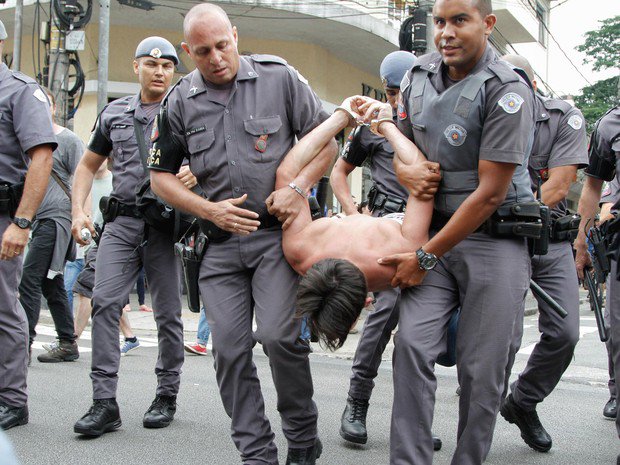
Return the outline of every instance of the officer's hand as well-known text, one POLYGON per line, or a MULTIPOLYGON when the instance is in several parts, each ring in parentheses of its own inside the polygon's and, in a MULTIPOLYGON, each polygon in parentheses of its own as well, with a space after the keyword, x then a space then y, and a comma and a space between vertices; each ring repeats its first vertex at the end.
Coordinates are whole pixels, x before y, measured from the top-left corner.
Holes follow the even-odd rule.
POLYGON ((576 240, 574 244, 575 254, 575 264, 578 276, 581 281, 585 280, 584 279, 584 268, 591 267, 592 265, 591 257, 587 251, 587 245, 581 241, 576 240))
POLYGON ((404 253, 402 254, 397 254, 381 258, 377 261, 380 265, 395 267, 396 271, 391 283, 391 287, 397 287, 404 288, 421 284, 427 272, 420 269, 419 266, 417 257, 415 253, 404 253))
POLYGON ((27 243, 30 229, 22 229, 14 224, 10 224, 3 234, 0 252, 0 260, 10 260, 22 254, 27 243))
POLYGON ((247 235, 257 230, 260 225, 258 219, 259 215, 255 212, 238 207, 244 203, 247 198, 247 194, 245 194, 238 198, 233 198, 214 203, 212 203, 212 209, 209 219, 217 226, 223 230, 242 235, 247 235))
POLYGON ((71 231, 74 239, 78 244, 82 245, 86 245, 90 243, 90 240, 86 241, 82 240, 81 233, 82 229, 86 228, 91 232, 91 237, 95 237, 97 233, 90 217, 84 213, 80 213, 80 214, 73 217, 71 231))
POLYGON ((183 165, 180 169, 176 176, 188 189, 192 189, 193 187, 197 185, 197 179, 190 170, 189 165, 183 165))
POLYGON ((400 164, 396 165, 395 168, 399 182, 409 190, 413 196, 421 200, 431 200, 437 191, 441 180, 440 166, 437 162, 422 161, 412 165, 400 164))
POLYGON ((282 223, 282 229, 285 230, 291 225, 303 207, 304 208, 308 208, 305 200, 299 193, 287 186, 271 193, 265 202, 269 213, 277 217, 277 219, 282 223))

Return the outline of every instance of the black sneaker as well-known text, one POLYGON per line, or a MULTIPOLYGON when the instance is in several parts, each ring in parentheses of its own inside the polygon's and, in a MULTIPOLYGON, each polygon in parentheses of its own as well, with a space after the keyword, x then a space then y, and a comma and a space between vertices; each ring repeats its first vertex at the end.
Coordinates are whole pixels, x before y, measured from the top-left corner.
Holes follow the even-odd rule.
POLYGON ((322 451, 322 445, 321 440, 317 438, 314 445, 306 448, 289 448, 286 463, 286 465, 316 465, 316 459, 320 458, 322 451))
POLYGON ((55 363, 67 361, 76 361, 79 357, 79 352, 77 344, 75 341, 66 341, 62 340, 48 352, 38 355, 37 360, 43 363, 55 363))
POLYGON ((526 410, 517 405, 514 400, 511 393, 501 404, 500 413, 509 423, 516 424, 519 428, 521 432, 521 436, 525 443, 533 449, 540 452, 548 452, 552 446, 552 440, 550 436, 546 431, 542 425, 537 414, 536 410, 526 410))
POLYGON ((603 412, 603 416, 607 419, 611 420, 615 420, 617 415, 617 402, 616 398, 613 397, 609 399, 609 400, 604 407, 603 412))
POLYGON ((171 396, 157 395, 149 408, 145 414, 143 420, 143 426, 146 428, 161 428, 166 427, 173 421, 176 410, 176 396, 171 396))
POLYGON ((79 420, 75 423, 74 428, 75 433, 93 437, 98 437, 107 432, 113 431, 117 429, 121 426, 121 422, 118 405, 115 399, 95 399, 88 412, 79 420))
POLYGON ((340 433, 341 437, 350 442, 358 444, 365 444, 367 441, 367 435, 366 420, 369 404, 368 400, 357 399, 349 396, 343 413, 341 419, 341 424, 340 433))
POLYGON ((29 414, 27 405, 20 407, 14 407, 0 402, 0 430, 7 430, 16 426, 19 426, 27 424, 29 419, 29 414))

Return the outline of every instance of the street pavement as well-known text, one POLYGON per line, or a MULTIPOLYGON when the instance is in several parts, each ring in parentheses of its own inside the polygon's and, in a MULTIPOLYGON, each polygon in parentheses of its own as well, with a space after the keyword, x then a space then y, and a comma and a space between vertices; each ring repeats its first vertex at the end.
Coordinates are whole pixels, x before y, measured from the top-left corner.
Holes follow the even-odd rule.
MULTIPOLYGON (((88 409, 91 397, 90 368, 90 334, 87 329, 79 343, 82 357, 74 363, 43 364, 36 361, 36 355, 42 352, 41 344, 53 340, 53 325, 48 312, 43 309, 29 377, 30 401, 30 424, 7 431, 22 465, 63 464, 168 464, 237 465, 241 462, 229 436, 230 423, 220 402, 211 354, 205 357, 188 355, 184 365, 176 418, 170 427, 160 430, 147 430, 142 427, 142 417, 153 398, 156 385, 153 369, 158 354, 153 314, 138 311, 136 303, 128 315, 142 346, 121 359, 118 397, 123 425, 120 430, 97 439, 85 439, 73 434, 73 425, 88 409)), ((555 391, 538 409, 541 419, 554 441, 552 450, 546 454, 537 453, 524 444, 516 427, 498 418, 493 446, 486 464, 615 464, 620 449, 613 422, 602 419, 602 408, 608 398, 607 383, 607 360, 604 345, 599 341, 593 316, 585 300, 581 308, 581 338, 573 362, 555 391)), ((340 418, 346 398, 351 362, 360 334, 351 334, 344 347, 335 353, 327 352, 315 345, 311 359, 316 401, 319 408, 319 432, 325 448, 319 464, 332 465, 388 464, 389 460, 389 437, 391 400, 393 395, 391 376, 392 344, 386 350, 371 402, 368 418, 369 442, 364 446, 349 445, 338 436, 340 418)), ((458 405, 456 372, 454 368, 437 367, 438 387, 433 431, 443 439, 443 449, 435 455, 434 464, 449 464, 455 447, 458 405)), ((276 395, 270 375, 268 361, 258 345, 254 354, 266 403, 266 410, 276 436, 281 465, 286 462, 286 446, 276 409, 276 395)), ((533 345, 538 339, 537 316, 531 314, 534 306, 530 297, 522 347, 513 370, 513 377, 522 370, 533 345)), ((193 341, 199 316, 184 309, 183 315, 187 340, 193 341)))

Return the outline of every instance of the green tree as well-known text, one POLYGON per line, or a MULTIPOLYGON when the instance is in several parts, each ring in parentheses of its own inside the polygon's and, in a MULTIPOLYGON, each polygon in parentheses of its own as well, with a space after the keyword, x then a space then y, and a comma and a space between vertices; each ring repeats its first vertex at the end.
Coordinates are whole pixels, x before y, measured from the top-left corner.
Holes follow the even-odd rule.
MULTIPOLYGON (((575 47, 578 51, 587 54, 583 64, 592 64, 592 70, 597 71, 616 68, 620 72, 620 15, 600 21, 601 25, 597 30, 589 31, 585 34, 586 40, 582 45, 575 47)), ((588 125, 588 132, 592 130, 594 124, 607 110, 620 102, 620 80, 618 76, 599 81, 592 85, 583 88, 581 95, 575 97, 575 102, 577 106, 583 113, 588 125)))

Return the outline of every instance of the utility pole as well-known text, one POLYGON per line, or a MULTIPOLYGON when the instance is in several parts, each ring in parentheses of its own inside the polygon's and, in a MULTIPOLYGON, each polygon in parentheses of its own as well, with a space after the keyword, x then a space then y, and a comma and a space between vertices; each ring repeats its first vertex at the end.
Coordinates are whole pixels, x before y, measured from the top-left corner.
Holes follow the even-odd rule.
POLYGON ((50 47, 49 72, 49 87, 55 98, 56 104, 56 122, 62 126, 68 127, 68 95, 67 91, 68 87, 69 61, 69 57, 65 49, 66 33, 57 27, 57 19, 53 15, 52 22, 50 47))
POLYGON ((23 13, 23 0, 16 0, 15 12, 14 31, 14 41, 13 60, 12 67, 14 71, 20 71, 21 65, 21 51, 22 35, 23 13))
POLYGON ((101 112, 107 103, 108 64, 109 58, 109 40, 110 18, 110 0, 99 0, 100 11, 99 24, 99 37, 98 60, 98 73, 97 96, 97 113, 101 112))

